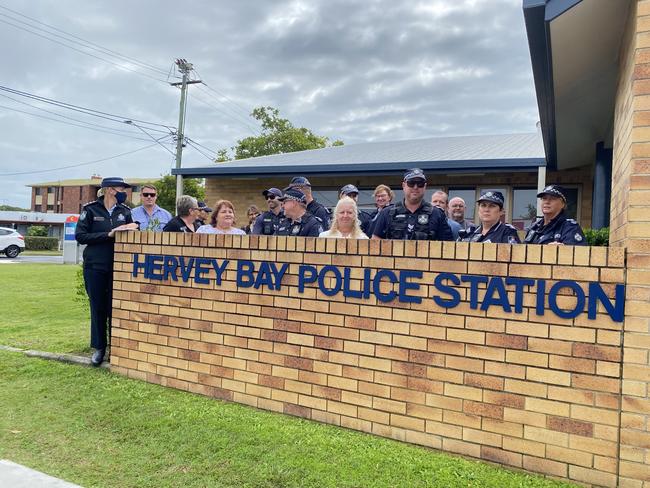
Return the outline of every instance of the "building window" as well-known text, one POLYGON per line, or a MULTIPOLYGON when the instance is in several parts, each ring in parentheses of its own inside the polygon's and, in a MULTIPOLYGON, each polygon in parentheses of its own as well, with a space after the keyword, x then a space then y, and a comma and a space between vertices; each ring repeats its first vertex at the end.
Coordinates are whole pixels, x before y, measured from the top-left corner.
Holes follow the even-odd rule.
POLYGON ((34 187, 35 196, 37 196, 41 195, 41 189, 40 187, 36 187, 35 189, 34 187))
POLYGON ((136 193, 140 192, 140 186, 138 185, 133 185, 132 188, 132 193, 136 193))
POLYGON ((513 191, 512 224, 514 226, 519 230, 524 230, 532 225, 537 216, 537 188, 515 188, 513 191))
POLYGON ((448 194, 449 196, 449 201, 453 198, 458 197, 462 198, 465 202, 466 207, 465 214, 465 218, 469 220, 473 220, 475 216, 476 202, 476 188, 449 188, 448 194))
POLYGON ((49 194, 53 194, 54 192, 54 187, 47 187, 47 193, 49 194))
POLYGON ((48 213, 49 211, 53 211, 54 209, 54 205, 47 205, 47 209, 48 213))

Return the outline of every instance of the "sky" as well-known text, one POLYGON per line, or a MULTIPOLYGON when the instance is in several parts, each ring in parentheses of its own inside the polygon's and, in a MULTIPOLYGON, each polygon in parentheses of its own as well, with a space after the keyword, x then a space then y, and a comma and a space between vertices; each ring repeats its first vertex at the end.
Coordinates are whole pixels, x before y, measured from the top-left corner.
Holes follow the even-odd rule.
POLYGON ((538 116, 521 0, 440 0, 397 2, 393 0, 190 0, 180 3, 167 0, 56 0, 0 0, 0 43, 3 47, 3 66, 0 72, 0 204, 30 207, 29 184, 98 175, 146 178, 169 173, 175 162, 172 131, 178 124, 180 89, 169 84, 179 81, 173 60, 182 57, 193 64, 192 78, 204 82, 189 86, 185 134, 191 140, 183 153, 183 167, 208 166, 217 149, 233 147, 239 139, 258 134, 261 127, 249 115, 254 107, 273 106, 293 124, 347 144, 443 136, 534 132, 538 116), (103 119, 20 95, 17 91, 103 113, 103 119))

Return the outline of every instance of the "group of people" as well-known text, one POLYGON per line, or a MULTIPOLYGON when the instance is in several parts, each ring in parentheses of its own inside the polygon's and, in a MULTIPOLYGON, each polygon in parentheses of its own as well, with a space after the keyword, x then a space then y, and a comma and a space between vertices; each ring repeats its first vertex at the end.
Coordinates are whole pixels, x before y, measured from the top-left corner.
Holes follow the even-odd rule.
MULTIPOLYGON (((373 192, 376 208, 373 213, 358 209, 357 203, 359 190, 351 183, 342 187, 333 213, 313 198, 310 181, 304 176, 295 177, 285 189, 271 188, 262 191, 268 210, 261 213, 255 205, 248 208, 249 224, 243 229, 236 227, 235 208, 229 200, 219 200, 212 209, 192 196, 184 195, 177 199, 176 217, 156 204, 158 192, 154 185, 143 185, 141 192, 142 205, 132 210, 125 205, 129 184, 119 177, 104 178, 101 183, 101 196, 83 207, 76 229, 76 241, 87 246, 84 252, 84 281, 90 301, 91 319, 91 345, 95 350, 90 361, 97 367, 104 359, 107 343, 107 326, 110 322, 114 237, 116 233, 131 230, 219 234, 246 234, 364 239, 429 240, 521 244, 516 228, 502 221, 505 199, 500 191, 484 191, 477 201, 479 222, 475 224, 465 218, 465 202, 458 196, 449 201, 446 192, 434 192, 430 203, 424 200, 428 179, 422 170, 415 168, 404 173, 402 184, 404 199, 393 203, 394 193, 388 185, 378 185, 373 192)), ((558 185, 549 185, 536 196, 541 199, 542 216, 527 230, 523 243, 558 245, 587 245, 581 226, 566 214, 567 197, 564 189, 558 185)))

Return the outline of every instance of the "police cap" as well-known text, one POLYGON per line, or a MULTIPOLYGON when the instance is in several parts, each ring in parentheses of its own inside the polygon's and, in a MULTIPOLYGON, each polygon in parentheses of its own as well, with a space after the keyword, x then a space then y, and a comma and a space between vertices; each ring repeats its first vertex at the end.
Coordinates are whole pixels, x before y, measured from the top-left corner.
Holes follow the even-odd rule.
POLYGON ((199 200, 198 205, 199 210, 211 213, 214 210, 207 206, 207 205, 204 201, 200 201, 199 200))
POLYGON ((357 194, 358 196, 359 191, 357 187, 351 184, 347 184, 340 189, 340 194, 345 195, 353 194, 357 194))
POLYGON ((482 193, 477 201, 479 203, 483 201, 491 202, 497 204, 500 208, 504 208, 504 201, 505 201, 503 193, 496 191, 487 191, 482 193))
POLYGON ((292 179, 289 185, 289 188, 293 188, 297 186, 307 186, 311 187, 311 184, 307 178, 303 176, 299 176, 292 178, 292 179))
POLYGON ((548 195, 560 198, 566 202, 567 198, 566 197, 566 190, 562 186, 553 184, 545 187, 542 191, 537 194, 537 197, 540 198, 544 196, 544 195, 548 195))
POLYGON ((119 177, 105 177, 101 182, 101 188, 112 187, 120 187, 129 188, 132 186, 125 182, 123 178, 119 177))
POLYGON ((416 179, 420 179, 425 181, 426 183, 426 177, 424 173, 421 169, 417 168, 413 168, 406 171, 403 178, 403 181, 407 182, 416 179))
POLYGON ((263 196, 266 197, 269 195, 273 195, 277 198, 279 198, 283 196, 283 194, 281 190, 277 188, 272 187, 272 188, 267 189, 262 192, 263 196))
POLYGON ((286 188, 283 195, 277 199, 281 201, 291 200, 296 201, 303 204, 307 203, 306 197, 304 193, 294 188, 286 188))

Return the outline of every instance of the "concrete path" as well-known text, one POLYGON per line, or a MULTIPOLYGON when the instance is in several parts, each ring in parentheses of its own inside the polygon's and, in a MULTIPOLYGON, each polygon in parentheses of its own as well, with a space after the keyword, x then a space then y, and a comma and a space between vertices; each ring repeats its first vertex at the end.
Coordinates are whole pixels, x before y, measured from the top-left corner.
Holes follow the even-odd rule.
POLYGON ((48 256, 44 255, 40 256, 38 255, 26 256, 21 254, 17 258, 11 259, 2 254, 0 257, 0 264, 8 264, 31 263, 44 263, 63 264, 63 256, 48 256))
POLYGON ((7 460, 0 460, 0 487, 13 488, 82 488, 79 486, 31 469, 7 460))

